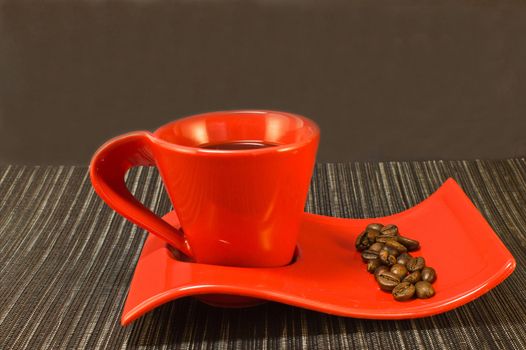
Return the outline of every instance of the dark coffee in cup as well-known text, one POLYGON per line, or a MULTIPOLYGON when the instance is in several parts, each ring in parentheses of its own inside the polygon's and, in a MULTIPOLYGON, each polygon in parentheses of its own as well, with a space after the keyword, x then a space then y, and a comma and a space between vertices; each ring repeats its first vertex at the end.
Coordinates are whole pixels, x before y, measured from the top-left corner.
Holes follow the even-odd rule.
POLYGON ((223 143, 205 144, 198 146, 201 148, 207 149, 222 150, 243 150, 264 148, 278 146, 278 143, 272 143, 263 141, 251 140, 244 140, 242 141, 235 141, 223 143))

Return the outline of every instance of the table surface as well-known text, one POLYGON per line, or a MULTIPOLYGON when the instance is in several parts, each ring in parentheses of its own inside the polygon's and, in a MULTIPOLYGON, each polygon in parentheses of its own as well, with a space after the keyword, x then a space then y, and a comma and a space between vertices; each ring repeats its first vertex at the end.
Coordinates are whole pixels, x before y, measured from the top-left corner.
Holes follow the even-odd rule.
MULTIPOLYGON (((146 236, 143 231, 110 210, 94 193, 85 167, 41 167, 1 166, 0 172, 0 349, 186 348, 197 349, 214 347, 233 348, 381 348, 414 349, 474 348, 485 349, 526 348, 526 278, 525 274, 526 220, 526 159, 511 159, 494 161, 446 161, 317 164, 306 208, 310 212, 341 217, 370 217, 387 215, 411 207, 431 194, 448 177, 455 178, 492 226, 516 259, 518 266, 512 275, 493 290, 474 301, 447 313, 421 319, 397 321, 379 321, 338 317, 271 302, 249 309, 224 309, 207 306, 191 298, 171 302, 151 312, 127 327, 120 326, 119 320, 134 268, 146 236)), ((158 213, 166 213, 171 207, 154 168, 136 168, 128 176, 129 187, 141 201, 158 213)))

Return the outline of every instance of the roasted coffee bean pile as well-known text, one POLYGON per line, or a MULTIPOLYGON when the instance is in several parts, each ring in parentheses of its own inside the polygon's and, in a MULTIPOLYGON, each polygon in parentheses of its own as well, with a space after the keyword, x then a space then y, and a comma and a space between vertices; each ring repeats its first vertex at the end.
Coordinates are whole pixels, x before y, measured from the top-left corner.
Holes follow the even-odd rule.
POLYGON ((367 265, 367 271, 374 274, 376 280, 382 290, 392 293, 395 300, 400 301, 410 300, 414 297, 424 299, 432 297, 435 293, 432 283, 436 280, 436 273, 433 268, 426 266, 424 257, 414 257, 408 252, 417 251, 421 247, 418 241, 400 235, 397 226, 392 224, 385 225, 374 223, 367 226, 365 230, 357 238, 355 244, 357 250, 361 252, 362 259, 367 265))

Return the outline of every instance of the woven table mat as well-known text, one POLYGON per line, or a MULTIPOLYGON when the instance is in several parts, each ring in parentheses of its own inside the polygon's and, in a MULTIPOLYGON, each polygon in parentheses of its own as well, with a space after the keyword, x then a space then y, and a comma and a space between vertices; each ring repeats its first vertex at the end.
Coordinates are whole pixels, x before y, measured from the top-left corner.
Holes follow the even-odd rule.
MULTIPOLYGON (((207 306, 190 297, 165 304, 126 327, 120 326, 119 321, 129 284, 146 235, 143 231, 110 210, 93 192, 86 167, 40 167, 0 166, 0 349, 98 349, 171 348, 194 349, 217 348, 255 349, 270 348, 336 348, 457 349, 470 348, 487 349, 526 348, 526 232, 526 162, 523 158, 495 161, 450 161, 320 164, 316 166, 306 207, 307 211, 319 214, 353 218, 383 216, 409 208, 430 195, 448 177, 455 178, 492 226, 516 259, 518 268, 507 280, 482 297, 455 310, 428 318, 399 321, 364 320, 332 316, 276 303, 269 303, 249 309, 224 309, 207 306)), ((148 207, 161 215, 171 208, 155 168, 137 168, 131 171, 127 180, 130 189, 148 207)))

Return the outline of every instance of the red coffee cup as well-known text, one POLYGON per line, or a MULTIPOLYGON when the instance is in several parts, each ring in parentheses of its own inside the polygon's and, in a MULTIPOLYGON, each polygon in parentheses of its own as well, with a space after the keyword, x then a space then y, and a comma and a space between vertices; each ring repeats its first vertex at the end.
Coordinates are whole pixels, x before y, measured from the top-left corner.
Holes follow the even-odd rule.
POLYGON ((319 129, 313 121, 301 116, 285 112, 248 110, 206 113, 180 119, 163 126, 153 133, 141 131, 126 134, 108 141, 95 154, 91 162, 90 173, 93 186, 98 195, 113 209, 134 223, 161 238, 196 262, 210 264, 255 267, 286 266, 292 259, 314 164, 319 138, 319 129), (125 172, 133 166, 149 166, 157 166, 182 228, 173 227, 136 200, 127 189, 124 180, 125 172), (249 149, 229 149, 231 144, 240 142, 258 142, 273 146, 249 149), (222 145, 211 149, 208 145, 222 145))

